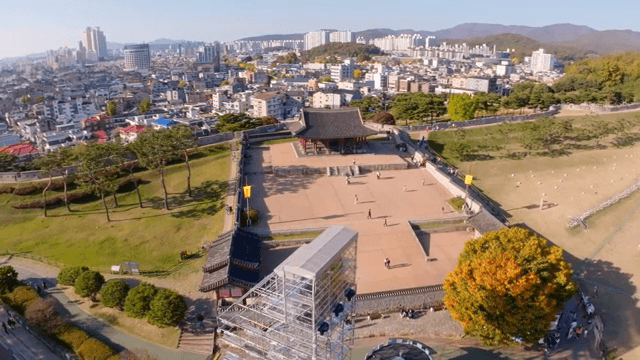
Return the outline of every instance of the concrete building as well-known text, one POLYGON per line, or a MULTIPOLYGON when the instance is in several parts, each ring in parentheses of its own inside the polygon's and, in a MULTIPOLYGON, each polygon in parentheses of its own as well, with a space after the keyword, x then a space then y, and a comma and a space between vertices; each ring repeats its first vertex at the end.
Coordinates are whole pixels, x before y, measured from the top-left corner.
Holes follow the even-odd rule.
POLYGON ((149 69, 151 65, 150 59, 151 61, 149 46, 148 44, 139 44, 135 45, 125 45, 124 50, 125 70, 138 70, 149 69))
POLYGON ((99 27, 93 28, 87 27, 84 33, 84 40, 87 53, 88 52, 92 52, 96 55, 99 60, 103 59, 107 57, 107 46, 106 37, 99 27))
POLYGON ((352 31, 348 30, 346 31, 338 31, 330 33, 330 42, 335 43, 348 43, 353 42, 353 36, 352 31))
POLYGON ((267 92, 254 95, 252 99, 253 111, 253 117, 260 117, 273 116, 279 119, 283 119, 284 115, 284 110, 283 106, 285 99, 285 95, 279 92, 267 92))
POLYGON ((333 81, 338 82, 342 81, 346 79, 353 79, 353 72, 355 64, 354 60, 350 59, 345 60, 343 64, 331 66, 331 77, 333 81))
POLYGON ((552 54, 545 53, 543 48, 538 50, 532 53, 531 60, 530 65, 531 63, 531 69, 534 73, 550 71, 554 69, 555 61, 555 56, 552 54))
POLYGON ((330 42, 330 32, 325 30, 321 30, 317 31, 311 32, 305 34, 304 39, 305 46, 305 50, 309 50, 316 47, 326 44, 330 42))
POLYGON ((209 44, 201 46, 198 49, 196 64, 209 64, 213 65, 214 71, 219 71, 220 63, 220 54, 219 47, 218 43, 212 43, 214 44, 209 44))

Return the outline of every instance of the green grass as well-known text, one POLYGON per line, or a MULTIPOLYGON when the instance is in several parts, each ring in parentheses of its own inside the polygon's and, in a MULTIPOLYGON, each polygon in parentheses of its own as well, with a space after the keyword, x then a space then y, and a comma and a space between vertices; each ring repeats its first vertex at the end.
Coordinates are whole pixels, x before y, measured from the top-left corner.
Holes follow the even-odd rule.
MULTIPOLYGON (((448 162, 457 166, 461 163, 447 147, 447 145, 456 142, 464 142, 471 146, 476 152, 470 160, 488 160, 496 158, 503 158, 517 160, 527 157, 546 156, 544 151, 527 151, 522 147, 520 138, 526 129, 530 126, 531 122, 521 122, 517 123, 505 123, 497 125, 483 126, 463 129, 429 132, 429 146, 448 162)), ((568 116, 554 119, 560 121, 570 120, 575 130, 592 119, 598 119, 613 123, 619 119, 632 119, 639 115, 632 113, 621 113, 590 116, 568 116)), ((584 151, 594 148, 595 140, 584 140, 576 142, 572 140, 566 140, 564 146, 567 154, 576 151, 584 151)), ((613 134, 600 142, 606 146, 612 146, 611 141, 613 134)))
POLYGON ((457 212, 463 211, 462 210, 462 208, 465 203, 465 201, 463 198, 459 197, 452 197, 447 200, 447 203, 457 212))
POLYGON ((284 143, 288 143, 297 141, 297 138, 283 138, 281 139, 277 139, 264 141, 257 144, 258 146, 263 145, 272 145, 284 143))
POLYGON ((8 250, 34 253, 68 265, 85 265, 103 270, 110 266, 127 261, 139 262, 141 270, 167 270, 178 264, 180 251, 185 250, 192 252, 198 250, 203 241, 214 239, 222 230, 224 222, 223 202, 225 197, 230 165, 230 154, 227 146, 221 148, 208 148, 203 151, 206 156, 193 159, 191 163, 193 200, 186 195, 186 166, 181 163, 166 167, 166 185, 170 195, 171 211, 162 210, 162 193, 159 177, 156 172, 148 171, 141 172, 136 175, 146 182, 140 188, 145 205, 144 210, 138 207, 135 191, 118 195, 120 206, 113 209, 113 198, 108 198, 112 221, 107 223, 101 201, 96 201, 86 204, 74 204, 69 214, 63 206, 49 211, 50 217, 43 218, 41 209, 15 210, 10 206, 15 203, 39 199, 41 195, 23 196, 0 195, 0 251, 8 250))
POLYGON ((464 220, 456 221, 452 221, 449 220, 445 221, 441 221, 422 223, 412 224, 412 228, 415 230, 423 230, 423 231, 440 229, 452 227, 464 224, 464 220))

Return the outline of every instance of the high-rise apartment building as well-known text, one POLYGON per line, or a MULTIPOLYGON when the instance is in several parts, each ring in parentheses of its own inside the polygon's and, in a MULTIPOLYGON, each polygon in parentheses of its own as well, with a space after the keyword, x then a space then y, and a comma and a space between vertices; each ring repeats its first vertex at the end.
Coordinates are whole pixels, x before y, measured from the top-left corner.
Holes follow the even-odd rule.
POLYGON ((198 47, 197 60, 196 64, 212 64, 216 72, 219 68, 220 64, 220 58, 219 43, 212 43, 214 44, 209 44, 198 47))
POLYGON ((323 30, 318 30, 320 31, 310 32, 305 34, 304 38, 305 46, 305 50, 309 50, 316 47, 326 44, 330 42, 330 32, 323 30))
POLYGON ((107 57, 107 46, 106 37, 99 27, 93 28, 87 27, 84 33, 83 40, 85 44, 87 54, 88 53, 93 52, 98 59, 103 59, 107 57))
POLYGON ((349 30, 345 31, 338 31, 330 33, 330 42, 348 43, 353 41, 354 40, 352 32, 349 30))
POLYGON ((150 52, 148 44, 139 44, 135 45, 124 45, 124 60, 125 70, 137 70, 148 69, 151 67, 150 58, 150 52))
POLYGON ((555 56, 552 54, 548 54, 544 52, 544 49, 540 49, 532 53, 531 62, 531 69, 534 73, 541 72, 550 71, 554 69, 555 61, 555 56))

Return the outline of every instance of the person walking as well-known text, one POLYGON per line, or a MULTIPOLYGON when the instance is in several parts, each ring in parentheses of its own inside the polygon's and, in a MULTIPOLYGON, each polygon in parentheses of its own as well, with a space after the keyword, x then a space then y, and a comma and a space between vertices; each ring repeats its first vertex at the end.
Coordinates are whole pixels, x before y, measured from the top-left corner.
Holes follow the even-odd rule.
POLYGON ((368 209, 368 214, 367 219, 372 219, 371 210, 372 209, 368 209))
POLYGON ((7 321, 7 323, 11 329, 15 329, 15 324, 16 324, 14 320, 11 318, 10 317, 7 321))
POLYGON ((359 196, 355 195, 355 203, 357 206, 358 202, 358 197, 359 196))
POLYGON ((407 192, 407 185, 404 185, 403 192, 407 192))
POLYGON ((197 316, 197 320, 199 327, 204 328, 204 316, 202 314, 198 314, 197 316))
POLYGON ((381 177, 380 171, 378 171, 376 172, 377 180, 380 180, 380 175, 381 177))
POLYGON ((350 185, 351 181, 350 177, 348 175, 346 178, 346 184, 349 185, 350 185))
POLYGON ((49 289, 48 288, 46 281, 43 280, 42 283, 42 288, 45 290, 49 289))
POLYGON ((356 165, 356 160, 354 157, 353 161, 353 165, 356 165))
POLYGON ((442 210, 442 214, 446 213, 445 212, 445 208, 443 207, 440 209, 442 210))
POLYGON ((386 217, 385 219, 384 217, 384 222, 383 226, 386 227, 388 226, 387 221, 386 217))
POLYGON ((2 324, 2 326, 6 334, 8 334, 8 330, 6 325, 3 321, 2 324))
POLYGON ((39 286, 35 285, 37 286, 35 286, 37 294, 39 295, 41 294, 41 290, 39 286))
POLYGON ((388 258, 386 258, 384 262, 386 269, 389 270, 390 268, 390 259, 388 258))
POLYGON ((426 186, 426 179, 422 179, 422 186, 426 186))

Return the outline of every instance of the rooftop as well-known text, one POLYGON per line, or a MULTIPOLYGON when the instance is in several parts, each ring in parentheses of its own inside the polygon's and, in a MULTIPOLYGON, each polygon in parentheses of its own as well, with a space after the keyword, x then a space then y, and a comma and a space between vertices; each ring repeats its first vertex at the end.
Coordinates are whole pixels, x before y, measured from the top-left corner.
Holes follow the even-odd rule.
POLYGON ((146 129, 147 128, 143 125, 133 125, 131 126, 127 126, 120 129, 120 132, 129 134, 130 133, 141 133, 145 131, 146 129))
POLYGON ((350 138, 371 136, 377 134, 377 131, 364 126, 359 109, 355 108, 339 109, 333 110, 305 108, 303 111, 303 121, 304 128, 295 136, 307 139, 329 139, 350 138))
POLYGON ((0 148, 0 152, 11 154, 16 156, 20 156, 38 153, 37 149, 35 149, 32 145, 28 144, 16 144, 12 145, 0 148))

